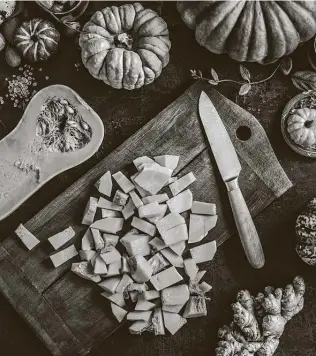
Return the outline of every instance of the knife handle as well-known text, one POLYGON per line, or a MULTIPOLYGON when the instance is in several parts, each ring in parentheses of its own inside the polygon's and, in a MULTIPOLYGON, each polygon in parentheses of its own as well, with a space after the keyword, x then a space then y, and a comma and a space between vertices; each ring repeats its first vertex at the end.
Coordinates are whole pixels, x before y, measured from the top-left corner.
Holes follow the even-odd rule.
POLYGON ((228 191, 229 198, 233 213, 237 228, 245 253, 250 264, 255 268, 260 268, 264 266, 265 260, 261 243, 255 226, 239 186, 238 181, 238 177, 228 182, 226 182, 226 186, 228 191))

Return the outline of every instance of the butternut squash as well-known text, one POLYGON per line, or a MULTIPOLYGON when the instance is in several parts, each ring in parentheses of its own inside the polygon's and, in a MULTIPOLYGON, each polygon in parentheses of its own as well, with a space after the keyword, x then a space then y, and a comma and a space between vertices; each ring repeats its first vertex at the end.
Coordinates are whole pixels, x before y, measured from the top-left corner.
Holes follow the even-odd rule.
POLYGON ((83 162, 93 155, 98 149, 103 139, 104 129, 101 119, 75 91, 63 85, 52 85, 41 90, 32 98, 16 128, 0 142, 0 221, 6 217, 15 210, 26 200, 48 181, 58 174, 83 162), (84 128, 90 132, 85 138, 84 142, 76 143, 76 137, 71 136, 71 145, 67 146, 66 137, 62 137, 65 124, 75 123, 67 116, 63 116, 63 122, 59 121, 54 122, 54 131, 48 141, 47 133, 48 127, 44 125, 39 128, 39 117, 48 102, 55 98, 60 98, 69 104, 69 109, 75 117, 80 119, 80 131, 74 133, 80 138, 84 133, 84 128), (66 147, 63 151, 55 145, 56 133, 61 141, 66 147), (53 149, 49 147, 51 142, 53 149))

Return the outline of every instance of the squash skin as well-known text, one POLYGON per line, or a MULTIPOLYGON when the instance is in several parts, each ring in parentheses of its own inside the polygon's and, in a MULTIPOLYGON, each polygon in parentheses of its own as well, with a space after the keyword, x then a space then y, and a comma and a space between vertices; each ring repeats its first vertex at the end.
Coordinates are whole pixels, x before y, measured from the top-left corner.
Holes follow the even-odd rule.
POLYGON ((32 62, 47 60, 51 55, 57 51, 60 38, 60 34, 59 33, 51 22, 37 18, 35 18, 29 21, 24 21, 21 25, 16 31, 14 37, 14 42, 17 48, 25 58, 32 62))
POLYGON ((214 53, 220 54, 226 53, 235 60, 241 62, 249 62, 270 63, 293 52, 299 44, 312 38, 316 32, 316 1, 246 1, 237 0, 233 1, 220 1, 192 2, 178 1, 177 8, 187 26, 195 30, 195 37, 198 43, 214 53))
POLYGON ((131 90, 140 88, 151 83, 161 74, 162 70, 169 62, 169 53, 171 46, 167 24, 156 12, 150 9, 144 9, 140 3, 123 5, 118 7, 114 6, 108 7, 94 13, 90 20, 85 25, 79 39, 82 61, 85 66, 93 77, 102 81, 114 88, 131 90))

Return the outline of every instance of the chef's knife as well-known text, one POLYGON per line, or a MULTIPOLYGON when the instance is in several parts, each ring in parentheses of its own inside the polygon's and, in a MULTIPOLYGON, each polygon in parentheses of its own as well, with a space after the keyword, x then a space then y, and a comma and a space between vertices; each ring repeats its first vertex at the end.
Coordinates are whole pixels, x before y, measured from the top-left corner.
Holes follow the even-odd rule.
POLYGON ((265 260, 260 240, 251 216, 239 186, 238 179, 241 170, 241 166, 237 154, 224 125, 216 109, 209 98, 206 93, 202 91, 199 100, 199 112, 202 123, 215 159, 221 175, 227 187, 229 198, 236 224, 245 253, 251 265, 256 268, 263 267, 265 260))

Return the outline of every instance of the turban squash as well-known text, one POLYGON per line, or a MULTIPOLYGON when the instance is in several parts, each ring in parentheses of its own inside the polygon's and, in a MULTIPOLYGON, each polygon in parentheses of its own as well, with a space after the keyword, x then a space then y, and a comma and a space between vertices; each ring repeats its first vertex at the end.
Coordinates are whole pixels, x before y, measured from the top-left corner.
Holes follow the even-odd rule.
POLYGON ((119 89, 123 88, 130 90, 152 83, 161 73, 162 69, 169 63, 169 52, 171 45, 169 38, 169 34, 166 22, 154 11, 150 9, 146 9, 138 3, 119 6, 119 7, 114 6, 108 7, 94 13, 90 20, 86 23, 80 36, 79 43, 81 50, 81 54, 83 63, 93 77, 103 81, 114 88, 119 89))
POLYGON ((38 18, 34 18, 28 21, 24 21, 19 28, 15 31, 14 42, 17 48, 22 54, 25 58, 32 62, 47 60, 51 55, 57 51, 60 38, 60 34, 59 33, 51 22, 38 18))
POLYGON ((316 34, 316 1, 261 1, 257 0, 247 1, 237 0, 233 1, 202 1, 189 2, 179 1, 176 6, 187 26, 195 30, 195 37, 198 43, 212 52, 219 54, 226 53, 235 60, 240 61, 267 63, 273 62, 282 57, 288 55, 294 51, 300 43, 308 40, 316 34))

